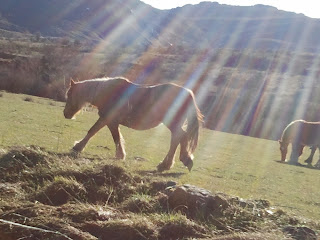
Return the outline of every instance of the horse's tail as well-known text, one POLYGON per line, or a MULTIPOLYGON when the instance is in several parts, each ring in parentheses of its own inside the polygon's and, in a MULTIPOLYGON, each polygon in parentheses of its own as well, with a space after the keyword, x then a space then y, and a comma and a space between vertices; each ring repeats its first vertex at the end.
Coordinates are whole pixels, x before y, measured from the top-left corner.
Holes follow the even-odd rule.
POLYGON ((203 116, 201 112, 196 103, 194 95, 192 91, 190 90, 191 103, 190 103, 188 111, 187 120, 187 125, 186 132, 188 143, 188 151, 191 155, 194 152, 198 144, 199 134, 200 125, 203 123, 203 116))

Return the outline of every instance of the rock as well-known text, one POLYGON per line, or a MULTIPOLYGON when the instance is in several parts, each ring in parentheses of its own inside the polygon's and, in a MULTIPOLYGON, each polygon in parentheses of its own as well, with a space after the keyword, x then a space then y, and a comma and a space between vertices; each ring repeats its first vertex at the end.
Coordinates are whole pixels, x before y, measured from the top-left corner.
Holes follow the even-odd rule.
POLYGON ((151 186, 152 192, 156 193, 157 192, 163 191, 170 187, 173 187, 177 185, 177 183, 173 181, 155 181, 151 183, 151 186))
POLYGON ((217 215, 221 215, 223 211, 229 207, 230 205, 227 199, 224 196, 216 194, 214 196, 210 191, 190 185, 184 185, 178 186, 169 194, 168 202, 170 209, 182 212, 189 216, 193 218, 199 214, 203 216, 203 217, 207 217, 212 214, 217 215))
POLYGON ((315 232, 311 229, 307 227, 301 227, 287 226, 283 228, 283 232, 284 232, 290 235, 295 239, 300 240, 317 240, 317 237, 315 232))
POLYGON ((262 199, 254 200, 247 200, 237 197, 231 197, 229 200, 229 201, 231 204, 240 206, 241 208, 258 209, 265 209, 270 207, 271 205, 269 201, 267 200, 262 199))

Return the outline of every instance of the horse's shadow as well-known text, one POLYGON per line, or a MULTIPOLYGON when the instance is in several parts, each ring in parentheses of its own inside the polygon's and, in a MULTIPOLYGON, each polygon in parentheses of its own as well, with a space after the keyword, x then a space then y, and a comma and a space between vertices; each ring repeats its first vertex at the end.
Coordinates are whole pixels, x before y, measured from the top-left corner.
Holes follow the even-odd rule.
POLYGON ((58 153, 54 153, 55 155, 56 156, 61 158, 66 157, 74 160, 77 159, 85 159, 91 161, 95 161, 93 160, 102 159, 100 160, 104 159, 98 155, 85 154, 83 153, 72 150, 68 151, 70 152, 58 153))
MULTIPOLYGON (((137 171, 137 173, 143 176, 158 176, 167 177, 178 178, 188 173, 183 172, 160 172, 156 170, 140 170, 142 171, 137 171)), ((76 159, 81 157, 85 157, 81 153, 71 150, 70 152, 60 153, 56 153, 55 155, 59 157, 68 157, 72 159, 76 159)), ((96 157, 85 156, 86 159, 90 160, 94 160, 95 158, 96 157)), ((117 160, 118 162, 118 159, 114 157, 111 157, 110 160, 117 160)), ((141 158, 140 160, 140 157, 138 161, 146 161, 146 159, 141 158)), ((137 160, 137 157, 135 157, 135 160, 137 160)))
POLYGON ((309 169, 320 170, 320 168, 318 168, 310 164, 305 165, 300 163, 294 164, 290 164, 290 163, 279 160, 275 160, 275 162, 282 164, 285 164, 293 166, 307 168, 309 169))
POLYGON ((186 174, 187 173, 181 172, 165 172, 165 173, 157 171, 158 170, 147 171, 149 170, 140 170, 142 171, 138 171, 138 175, 139 174, 143 176, 147 176, 149 175, 156 176, 169 177, 178 178, 186 174))

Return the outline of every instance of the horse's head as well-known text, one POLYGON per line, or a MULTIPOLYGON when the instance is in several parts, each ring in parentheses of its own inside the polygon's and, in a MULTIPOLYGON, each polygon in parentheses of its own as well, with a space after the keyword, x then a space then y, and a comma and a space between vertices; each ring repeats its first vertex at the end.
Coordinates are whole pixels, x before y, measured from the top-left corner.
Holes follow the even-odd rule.
POLYGON ((284 142, 281 140, 279 140, 280 147, 281 157, 281 161, 285 161, 286 159, 287 151, 289 143, 285 142, 284 142))
POLYGON ((85 103, 83 99, 79 93, 79 87, 80 87, 78 83, 75 83, 71 78, 69 89, 67 90, 66 97, 66 104, 64 110, 64 114, 65 118, 70 119, 72 119, 81 109, 84 105, 85 103))

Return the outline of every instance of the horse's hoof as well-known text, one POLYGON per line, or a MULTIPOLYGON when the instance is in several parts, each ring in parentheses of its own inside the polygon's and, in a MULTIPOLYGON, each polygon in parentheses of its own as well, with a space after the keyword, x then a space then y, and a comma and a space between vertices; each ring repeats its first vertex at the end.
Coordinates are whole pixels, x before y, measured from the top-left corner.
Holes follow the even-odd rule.
POLYGON ((192 160, 187 164, 186 168, 187 167, 189 171, 190 173, 193 166, 193 161, 192 160))
POLYGON ((165 167, 163 163, 160 163, 157 167, 157 171, 161 173, 162 172, 166 170, 170 170, 166 167, 165 167))
POLYGON ((126 156, 127 155, 116 155, 114 158, 117 160, 125 160, 126 156))
POLYGON ((74 158, 80 157, 79 156, 81 152, 77 151, 74 149, 72 149, 70 153, 70 156, 74 158))
POLYGON ((311 165, 312 161, 313 160, 310 161, 309 159, 305 159, 307 160, 303 161, 309 165, 311 165))
POLYGON ((310 162, 306 162, 307 164, 307 166, 312 167, 312 163, 310 162))
POLYGON ((77 152, 82 152, 85 147, 85 144, 81 141, 75 141, 74 145, 72 149, 77 152))
POLYGON ((191 155, 191 156, 185 159, 183 160, 185 161, 182 161, 184 165, 185 165, 188 169, 190 173, 193 166, 193 155, 191 155))
POLYGON ((166 170, 162 167, 164 166, 158 165, 157 167, 157 171, 161 173, 164 171, 166 170))
POLYGON ((314 167, 314 168, 319 169, 320 169, 320 163, 319 162, 315 164, 314 167))

